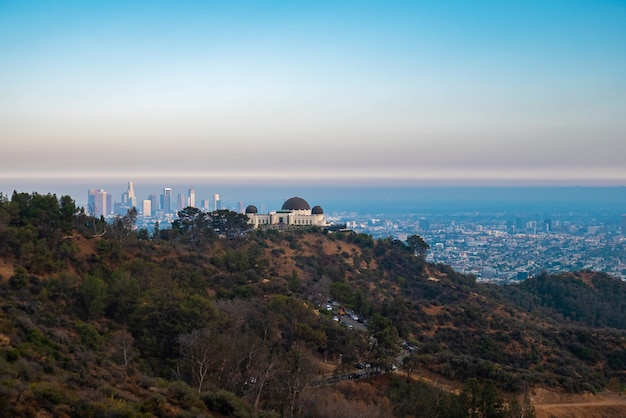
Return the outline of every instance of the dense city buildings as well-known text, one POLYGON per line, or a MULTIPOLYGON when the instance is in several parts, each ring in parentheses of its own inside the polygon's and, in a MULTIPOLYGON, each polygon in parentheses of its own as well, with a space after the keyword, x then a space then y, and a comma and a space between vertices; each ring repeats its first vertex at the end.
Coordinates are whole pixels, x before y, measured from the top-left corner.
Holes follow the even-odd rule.
POLYGON ((447 264, 459 272, 475 275, 479 280, 498 282, 521 280, 545 271, 550 273, 584 270, 601 271, 626 280, 626 239, 620 230, 620 217, 614 214, 565 212, 552 214, 550 219, 536 215, 536 220, 507 213, 471 212, 464 213, 440 212, 416 214, 362 216, 355 214, 334 214, 333 220, 346 222, 354 231, 371 234, 375 237, 393 237, 404 241, 410 234, 419 234, 430 246, 428 261, 447 264))
MULTIPOLYGON (((442 207, 437 210, 397 213, 392 210, 384 210, 376 214, 366 213, 362 206, 359 211, 325 213, 320 206, 310 207, 307 201, 298 197, 286 199, 281 209, 268 212, 266 204, 244 206, 244 202, 239 200, 223 204, 218 193, 205 192, 205 198, 201 199, 199 209, 207 212, 223 208, 247 214, 253 227, 343 224, 355 232, 371 234, 374 238, 390 237, 404 241, 409 235, 418 234, 430 245, 428 260, 435 263, 444 263, 463 273, 475 275, 478 280, 498 282, 521 280, 543 272, 562 272, 588 269, 604 272, 626 280, 626 215, 621 212, 584 209, 574 211, 567 207, 536 213, 513 210, 494 210, 487 207, 471 211, 453 211, 442 207)), ((171 209, 172 188, 166 187, 161 195, 148 194, 138 209, 137 227, 152 230, 156 222, 166 229, 178 214, 171 209)), ((111 194, 102 189, 89 189, 86 211, 95 216, 124 215, 129 208, 127 204, 136 199, 133 183, 129 182, 127 191, 122 194, 122 202, 116 202, 112 211, 111 194)), ((176 204, 178 210, 195 204, 196 191, 191 187, 186 189, 187 199, 179 192, 176 204)))
MULTIPOLYGON (((173 188, 165 187, 162 194, 151 193, 144 197, 137 197, 133 182, 129 180, 127 188, 121 195, 120 201, 112 201, 113 195, 102 189, 89 189, 87 203, 85 210, 91 215, 99 217, 122 216, 134 207, 137 211, 137 227, 151 230, 157 221, 166 227, 176 218, 178 212, 186 207, 196 207, 196 192, 193 186, 188 187, 185 194, 181 191, 176 194, 176 202, 172 201, 174 194, 173 188)), ((213 206, 218 209, 222 207, 219 194, 212 194, 213 206)), ((209 212, 211 199, 201 199, 201 209, 209 212)), ((243 213, 243 202, 238 202, 240 209, 239 213, 243 213)))

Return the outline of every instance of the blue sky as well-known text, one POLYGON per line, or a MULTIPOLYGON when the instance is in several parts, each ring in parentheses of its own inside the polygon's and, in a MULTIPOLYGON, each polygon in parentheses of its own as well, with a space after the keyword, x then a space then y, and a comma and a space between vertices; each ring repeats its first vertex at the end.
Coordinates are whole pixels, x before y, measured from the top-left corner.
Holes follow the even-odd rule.
POLYGON ((244 183, 304 180, 310 183, 343 182, 486 184, 626 184, 626 1, 406 1, 188 1, 184 2, 132 1, 0 1, 0 178, 4 183, 27 179, 49 180, 174 178, 195 183, 218 180, 244 183))

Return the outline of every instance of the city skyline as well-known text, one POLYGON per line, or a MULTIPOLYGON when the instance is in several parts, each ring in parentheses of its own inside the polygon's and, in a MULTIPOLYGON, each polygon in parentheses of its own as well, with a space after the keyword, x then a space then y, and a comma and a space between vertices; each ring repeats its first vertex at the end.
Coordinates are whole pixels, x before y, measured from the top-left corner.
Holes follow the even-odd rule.
MULTIPOLYGON (((314 186, 301 184, 265 186, 204 184, 193 185, 196 207, 203 210, 226 209, 242 211, 249 204, 255 205, 263 212, 279 207, 290 197, 299 196, 319 203, 331 212, 352 212, 364 214, 415 213, 434 210, 441 212, 466 212, 501 211, 521 214, 528 213, 546 213, 575 211, 583 213, 598 212, 626 213, 626 186, 610 187, 463 187, 365 186, 314 186)), ((24 192, 51 193, 59 196, 68 195, 74 199, 78 205, 87 209, 94 204, 87 199, 90 192, 105 191, 112 209, 117 202, 121 208, 130 208, 128 196, 129 185, 133 184, 133 193, 136 197, 137 209, 141 210, 143 200, 151 200, 151 210, 160 210, 174 214, 178 211, 175 196, 189 192, 190 185, 170 182, 163 184, 128 181, 109 183, 96 181, 89 184, 55 184, 51 187, 23 188, 0 188, 0 192, 9 199, 13 192, 24 192)))
POLYGON ((116 181, 239 184, 306 184, 455 185, 626 185, 626 118, 626 3, 613 1, 547 2, 357 2, 195 2, 175 3, 62 1, 58 2, 0 2, 0 132, 4 157, 0 172, 1 185, 116 181))
MULTIPOLYGON (((137 197, 135 194, 134 181, 128 181, 126 191, 120 192, 121 185, 108 185, 106 189, 101 185, 96 188, 89 188, 86 192, 86 198, 76 191, 67 193, 49 191, 40 193, 52 193, 60 196, 66 194, 73 198, 78 205, 84 207, 87 213, 95 217, 124 215, 128 210, 135 208, 141 216, 148 217, 168 215, 175 215, 186 207, 191 207, 211 211, 223 209, 219 193, 212 193, 212 202, 207 199, 201 199, 198 205, 195 199, 196 194, 193 185, 186 189, 186 197, 182 191, 183 187, 179 185, 175 187, 162 187, 162 194, 153 193, 159 186, 152 184, 146 184, 140 185, 144 197, 137 197), (176 205, 172 197, 177 194, 176 205)), ((229 209, 234 210, 237 205, 239 212, 243 213, 243 201, 231 202, 229 209)), ((12 193, 0 190, 8 198, 12 193)), ((206 192, 206 187, 201 189, 206 192)))

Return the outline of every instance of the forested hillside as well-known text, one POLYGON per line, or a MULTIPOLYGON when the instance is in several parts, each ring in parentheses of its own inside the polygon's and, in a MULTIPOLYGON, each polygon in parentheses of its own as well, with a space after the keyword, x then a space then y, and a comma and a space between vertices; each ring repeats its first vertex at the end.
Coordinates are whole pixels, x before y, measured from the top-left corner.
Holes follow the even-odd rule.
POLYGON ((187 207, 172 225, 162 225, 152 233, 134 228, 134 213, 108 221, 89 217, 66 196, 14 193, 12 197, 0 196, 0 416, 33 416, 41 410, 52 416, 301 416, 305 417, 468 416, 534 416, 528 395, 538 386, 571 392, 621 390, 626 382, 626 342, 622 318, 611 318, 610 311, 623 313, 623 298, 607 296, 624 294, 623 282, 587 272, 572 280, 541 277, 515 287, 486 286, 443 265, 425 263, 426 244, 417 235, 404 242, 348 232, 331 232, 320 229, 249 230, 244 216, 224 210, 207 214, 187 207))
POLYGON ((608 327, 626 329, 626 283, 615 279, 605 274, 586 271, 575 273, 567 273, 556 275, 543 274, 529 279, 515 286, 507 286, 503 291, 511 301, 521 308, 530 311, 537 309, 544 309, 547 314, 559 313, 563 319, 594 327, 608 327))

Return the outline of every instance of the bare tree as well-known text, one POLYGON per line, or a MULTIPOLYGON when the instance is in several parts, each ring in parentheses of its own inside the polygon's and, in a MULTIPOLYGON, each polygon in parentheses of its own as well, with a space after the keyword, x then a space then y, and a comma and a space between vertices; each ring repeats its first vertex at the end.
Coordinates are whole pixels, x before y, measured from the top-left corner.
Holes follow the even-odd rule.
POLYGON ((217 347, 217 343, 213 338, 211 331, 205 328, 203 329, 195 329, 189 333, 180 335, 178 339, 181 355, 187 360, 190 367, 191 377, 199 392, 201 392, 205 381, 211 369, 216 363, 220 357, 216 355, 217 347))
POLYGON ((267 361, 263 361, 262 364, 264 367, 260 370, 261 372, 258 379, 256 378, 255 385, 256 383, 256 393, 255 400, 253 406, 255 415, 258 415, 260 404, 261 399, 265 385, 271 381, 277 373, 276 364, 275 360, 272 355, 268 355, 267 361))
POLYGON ((112 343, 118 347, 120 356, 122 360, 122 364, 126 367, 138 354, 137 350, 133 347, 134 339, 131 333, 125 330, 121 330, 114 333, 112 337, 112 343))
POLYGON ((113 219, 110 225, 110 232, 120 245, 127 241, 132 236, 136 229, 136 225, 137 211, 135 207, 134 207, 126 211, 128 212, 123 216, 118 215, 113 219))
POLYGON ((301 393, 308 387, 315 373, 315 369, 311 360, 304 352, 294 347, 287 355, 286 363, 283 369, 282 380, 288 394, 287 407, 283 415, 292 417, 300 414, 295 414, 295 409, 301 393))
MULTIPOLYGON (((93 204, 89 204, 87 213, 91 221, 93 230, 93 237, 101 237, 105 235, 107 230, 106 225, 103 215, 98 218, 96 216, 95 206, 93 204), (98 224, 103 225, 102 231, 98 231, 98 224)), ((84 213, 84 208, 83 211, 84 213)))

